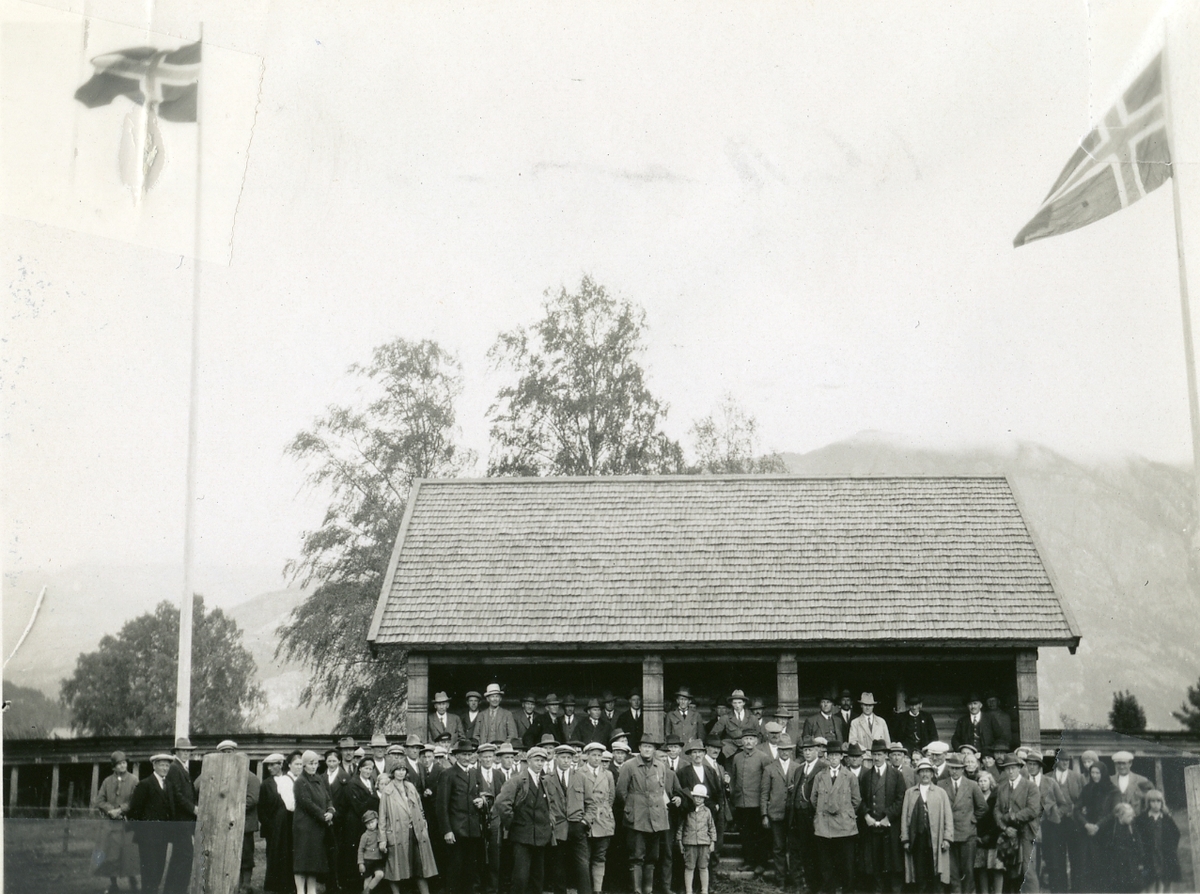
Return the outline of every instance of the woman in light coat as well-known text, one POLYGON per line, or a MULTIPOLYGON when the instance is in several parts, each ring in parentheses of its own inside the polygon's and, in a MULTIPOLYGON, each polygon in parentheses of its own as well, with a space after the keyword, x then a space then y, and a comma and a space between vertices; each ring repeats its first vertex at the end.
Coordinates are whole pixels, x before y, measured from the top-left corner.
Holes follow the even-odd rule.
POLYGON ((591 742, 583 749, 587 765, 581 772, 585 794, 585 821, 587 828, 589 851, 589 863, 593 894, 602 894, 608 848, 616 830, 614 808, 615 788, 612 775, 602 764, 603 756, 607 753, 601 743, 591 742))
POLYGON ((391 766, 388 779, 380 783, 378 791, 380 800, 379 815, 380 829, 385 840, 379 844, 386 855, 385 876, 395 894, 399 892, 399 881, 416 879, 419 894, 429 894, 427 879, 438 874, 420 796, 413 784, 407 781, 407 763, 400 761, 391 766))
POLYGON ((107 894, 115 894, 119 889, 118 877, 123 876, 127 878, 130 890, 135 890, 135 878, 140 872, 139 851, 133 837, 132 827, 126 821, 134 790, 139 780, 127 771, 127 759, 123 752, 117 751, 112 754, 113 773, 104 779, 97 792, 95 807, 109 822, 105 824, 103 835, 94 855, 94 874, 109 877, 110 882, 107 894))
POLYGON ((923 892, 942 891, 937 882, 948 885, 950 881, 950 845, 954 836, 952 804, 947 793, 933 782, 934 768, 929 759, 921 758, 916 767, 918 783, 906 791, 901 813, 901 841, 905 852, 906 882, 917 886, 916 890, 923 892))

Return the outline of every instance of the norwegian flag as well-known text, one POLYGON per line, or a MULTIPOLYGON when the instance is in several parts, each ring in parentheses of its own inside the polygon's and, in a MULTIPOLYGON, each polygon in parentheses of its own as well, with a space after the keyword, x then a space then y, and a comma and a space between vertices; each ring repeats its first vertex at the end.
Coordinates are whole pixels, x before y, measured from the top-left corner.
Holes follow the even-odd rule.
POLYGON ((164 120, 178 122, 195 122, 197 113, 197 95, 202 43, 197 42, 172 50, 159 50, 148 47, 137 47, 101 55, 91 59, 95 72, 91 79, 76 91, 75 98, 89 108, 110 104, 117 96, 125 95, 136 103, 156 110, 156 115, 164 120))
POLYGON ((1078 229, 1126 207, 1162 185, 1172 174, 1164 107, 1162 56, 1161 51, 1138 75, 1096 127, 1081 142, 1036 214, 1014 239, 1014 246, 1078 229))

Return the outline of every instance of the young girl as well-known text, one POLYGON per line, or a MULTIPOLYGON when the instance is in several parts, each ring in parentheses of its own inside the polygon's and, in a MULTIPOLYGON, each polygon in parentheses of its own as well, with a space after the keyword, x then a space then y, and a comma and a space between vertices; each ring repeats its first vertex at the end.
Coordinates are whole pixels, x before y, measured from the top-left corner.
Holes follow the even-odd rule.
POLYGON ((380 847, 380 833, 378 827, 378 816, 375 810, 368 810, 363 815, 365 830, 361 836, 358 848, 358 868, 363 881, 363 890, 364 894, 373 890, 383 878, 386 861, 380 847))
POLYGON ((714 819, 705 804, 708 794, 707 787, 698 783, 691 791, 693 809, 687 813, 680 827, 677 837, 683 852, 685 869, 684 876, 685 894, 693 894, 693 879, 695 869, 699 869, 701 888, 701 894, 709 894, 709 859, 716 846, 716 828, 714 819))
POLYGON ((1173 819, 1166 810, 1163 793, 1157 790, 1152 790, 1146 793, 1146 812, 1134 819, 1134 828, 1143 846, 1145 871, 1144 880, 1148 886, 1145 890, 1158 894, 1170 891, 1172 883, 1181 881, 1181 869, 1178 856, 1180 833, 1173 819))

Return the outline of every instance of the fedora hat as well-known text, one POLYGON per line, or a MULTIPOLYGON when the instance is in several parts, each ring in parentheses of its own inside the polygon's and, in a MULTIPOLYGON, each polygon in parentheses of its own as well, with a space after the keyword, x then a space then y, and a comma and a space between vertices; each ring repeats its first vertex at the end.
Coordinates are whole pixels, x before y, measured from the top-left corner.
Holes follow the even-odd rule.
POLYGON ((176 750, 191 750, 195 748, 188 737, 184 736, 176 739, 173 747, 176 750))
POLYGON ((756 697, 752 698, 749 706, 751 710, 757 709, 761 709, 765 708, 764 700, 760 697, 756 697))
POLYGON ((898 741, 894 741, 886 748, 890 752, 899 752, 904 754, 908 754, 908 749, 904 744, 898 741))
POLYGON ((927 759, 929 758, 921 757, 914 768, 918 771, 923 770, 929 770, 933 773, 934 769, 932 762, 927 759))
POLYGON ((574 707, 576 704, 576 700, 573 694, 567 694, 563 700, 563 707, 567 706, 574 707))
POLYGON ((405 743, 405 747, 422 747, 423 742, 420 736, 414 733, 407 735, 405 743))
POLYGON ((1015 754, 1011 753, 1006 753, 997 760, 997 766, 1003 769, 1012 766, 1020 766, 1024 763, 1015 754))
POLYGON ((616 699, 615 695, 609 690, 604 690, 601 696, 601 700, 603 704, 611 703, 615 703, 616 699))
POLYGON ((389 743, 384 735, 380 734, 374 734, 370 741, 370 747, 374 748, 377 747, 387 747, 389 743))
POLYGON ((744 703, 747 700, 744 691, 740 689, 735 689, 729 697, 730 702, 741 699, 744 703))
POLYGON ((813 737, 806 736, 801 740, 800 745, 801 749, 808 748, 814 748, 818 747, 817 743, 813 737))
POLYGON ((689 687, 685 686, 681 686, 674 695, 675 698, 687 697, 690 701, 693 698, 689 687))
POLYGON ((697 751, 704 752, 705 748, 704 742, 697 738, 688 741, 685 750, 686 753, 690 754, 697 751))
POLYGON ((495 748, 497 756, 506 755, 516 755, 517 751, 510 742, 503 742, 495 748))
POLYGON ((522 696, 521 701, 522 704, 535 704, 536 706, 537 700, 535 694, 528 692, 522 696))
POLYGON ((338 742, 338 748, 346 748, 353 749, 357 747, 356 741, 351 737, 342 737, 338 742))
POLYGON ((653 745, 657 748, 663 746, 663 741, 661 736, 647 731, 642 735, 640 742, 642 744, 649 744, 653 745))
POLYGON ((859 700, 859 704, 873 706, 878 705, 872 693, 868 691, 863 691, 859 700))
POLYGON ((947 766, 952 769, 957 768, 961 769, 965 767, 965 764, 961 756, 957 752, 948 754, 945 762, 947 766))
POLYGON ((489 696, 493 694, 503 695, 503 690, 498 683, 489 683, 486 687, 484 694, 485 697, 489 696))
POLYGON ((455 754, 466 753, 472 753, 476 751, 476 749, 472 742, 468 739, 460 739, 454 743, 451 753, 455 754))
POLYGON ((705 741, 706 747, 715 747, 720 748, 723 744, 721 739, 717 736, 710 735, 705 741))
POLYGON ((599 699, 593 697, 588 700, 587 705, 587 709, 589 710, 593 708, 600 708, 601 704, 599 699))
POLYGON ((874 739, 871 744, 870 748, 871 752, 884 752, 888 751, 888 743, 882 739, 874 739))
POLYGON ((619 727, 614 729, 611 737, 609 742, 624 738, 628 738, 629 734, 619 727))
POLYGON ((561 701, 555 693, 548 693, 544 700, 544 704, 548 706, 551 705, 561 705, 561 701))
POLYGON ((451 700, 445 691, 438 691, 435 695, 433 699, 434 704, 441 703, 447 703, 451 700))
POLYGON ((863 752, 860 746, 856 743, 850 743, 844 747, 844 752, 846 756, 853 757, 863 757, 863 752))
POLYGON ((793 740, 785 734, 782 734, 779 739, 776 746, 778 750, 791 749, 795 747, 793 740))
POLYGON ((666 737, 663 743, 665 746, 678 745, 682 747, 684 744, 683 740, 676 734, 671 734, 666 737))
POLYGON ((545 733, 541 735, 538 745, 542 746, 551 745, 555 745, 559 744, 554 734, 550 733, 545 733))

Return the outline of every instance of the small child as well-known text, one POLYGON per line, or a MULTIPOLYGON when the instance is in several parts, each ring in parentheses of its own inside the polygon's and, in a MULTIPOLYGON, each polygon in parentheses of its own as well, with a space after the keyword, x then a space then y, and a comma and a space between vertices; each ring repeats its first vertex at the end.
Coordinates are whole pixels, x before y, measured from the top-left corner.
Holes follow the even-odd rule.
POLYGON ((358 867, 363 880, 363 893, 371 892, 383 878, 386 861, 380 846, 380 833, 378 827, 378 814, 371 809, 363 813, 363 820, 366 830, 361 836, 358 848, 358 867))
POLYGON ((711 812, 704 804, 708 796, 707 786, 698 783, 691 791, 694 808, 686 814, 677 834, 677 839, 683 853, 685 870, 684 875, 685 894, 693 894, 693 880, 695 870, 699 870, 701 894, 709 894, 709 860, 716 848, 716 827, 711 812))

